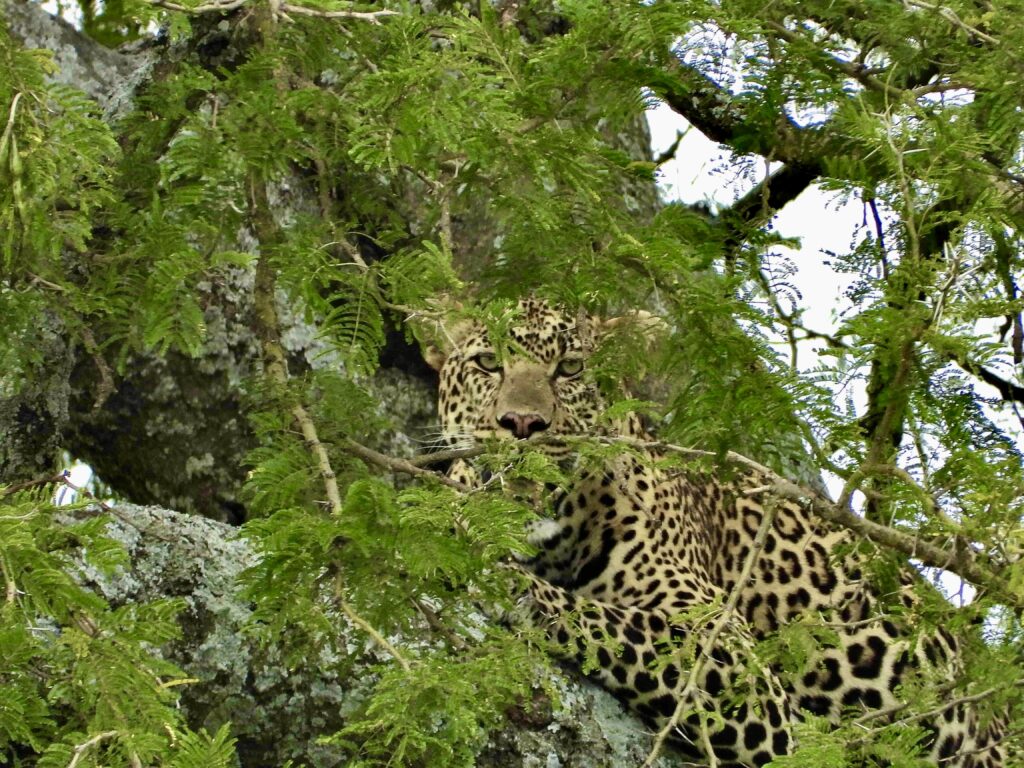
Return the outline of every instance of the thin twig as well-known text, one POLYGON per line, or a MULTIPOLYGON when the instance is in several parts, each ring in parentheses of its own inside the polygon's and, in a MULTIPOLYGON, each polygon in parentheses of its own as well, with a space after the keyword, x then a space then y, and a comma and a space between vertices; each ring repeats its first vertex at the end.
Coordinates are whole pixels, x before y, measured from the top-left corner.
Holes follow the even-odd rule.
POLYGON ((93 413, 97 413, 113 392, 115 387, 111 370, 99 349, 94 335, 89 327, 83 325, 80 330, 83 343, 98 371, 100 377, 100 381, 92 408, 93 413))
POLYGON ((977 28, 965 23, 951 8, 918 0, 903 0, 904 6, 933 11, 952 24, 968 34, 993 46, 999 46, 1000 41, 977 28))
POLYGON ((143 526, 129 515, 117 508, 103 501, 85 487, 77 486, 69 480, 70 473, 67 469, 56 475, 11 485, 2 489, 0 496, 5 496, 32 487, 60 484, 90 500, 104 512, 109 514, 123 523, 142 533, 160 540, 174 542, 178 541, 178 537, 170 534, 155 531, 150 527, 143 526))
POLYGON ((420 455, 410 459, 410 463, 416 467, 423 467, 435 464, 459 459, 474 458, 484 454, 487 449, 481 445, 476 445, 468 448, 460 448, 434 452, 427 454, 420 455))
POLYGON ((12 140, 13 130, 16 118, 18 104, 23 94, 20 90, 13 96, 7 121, 2 135, 0 135, 0 156, 2 156, 6 147, 12 140))
MULTIPOLYGON (((886 728, 891 725, 900 726, 936 717, 955 707, 965 704, 978 702, 1008 688, 1024 686, 1024 679, 1020 679, 1003 686, 994 686, 977 693, 963 696, 946 702, 932 709, 904 717, 886 724, 886 728)), ((888 717, 906 709, 910 706, 911 702, 905 701, 886 708, 869 711, 853 721, 854 725, 861 726, 871 721, 888 717)), ((950 691, 953 686, 945 686, 940 693, 950 691)))
POLYGON ((343 10, 333 11, 320 10, 291 4, 286 2, 281 4, 281 9, 287 13, 324 18, 352 18, 367 21, 372 24, 380 24, 380 18, 400 15, 398 11, 387 9, 372 11, 347 11, 343 10))
MULTIPOLYGON (((776 317, 780 320, 787 330, 787 334, 792 341, 797 341, 809 339, 819 339, 825 341, 828 346, 837 349, 849 349, 850 345, 837 336, 809 328, 801 323, 796 318, 798 312, 789 313, 784 310, 764 270, 758 269, 756 273, 756 278, 764 291, 771 305, 776 317), (801 331, 806 335, 798 339, 793 332, 795 330, 801 331)), ((796 368, 794 359, 792 367, 796 368)))
POLYGON ((974 90, 975 86, 967 83, 954 81, 941 81, 916 87, 909 91, 916 96, 921 96, 934 93, 943 93, 951 91, 970 91, 974 90))
MULTIPOLYGON (((374 24, 380 24, 383 17, 401 15, 398 11, 387 9, 372 11, 338 10, 323 10, 284 2, 277 5, 275 14, 287 19, 287 13, 322 18, 341 18, 362 20, 374 24)), ((191 7, 169 0, 148 0, 151 4, 165 9, 192 15, 200 15, 210 13, 227 13, 243 6, 251 0, 227 0, 211 2, 191 7)))
POLYGON ((885 241, 884 228, 878 208, 877 201, 874 197, 867 199, 867 204, 871 211, 873 220, 875 227, 881 265, 884 279, 888 279, 889 275, 887 254, 885 241))
POLYGON ((70 470, 65 470, 57 477, 56 481, 64 485, 76 493, 81 495, 95 502, 100 508, 106 512, 111 513, 115 511, 113 507, 101 500, 85 487, 79 487, 70 481, 70 470))
POLYGON ((456 633, 443 622, 437 612, 435 611, 421 599, 415 598, 410 598, 413 605, 424 618, 432 630, 444 636, 451 646, 457 650, 464 650, 467 646, 465 640, 456 633))
POLYGON ((32 272, 25 273, 30 279, 32 285, 40 285, 49 290, 63 294, 66 294, 67 290, 65 286, 50 281, 32 272))
MULTIPOLYGON (((265 183, 254 175, 249 178, 250 209, 252 224, 261 251, 256 264, 254 287, 254 310, 256 334, 260 341, 265 374, 271 382, 282 389, 288 384, 289 376, 286 358, 281 342, 280 329, 275 301, 276 287, 276 275, 270 263, 270 255, 280 239, 280 234, 271 212, 265 183)), ((313 420, 302 403, 296 403, 289 410, 299 426, 306 444, 314 459, 323 483, 331 514, 340 514, 343 506, 337 480, 326 448, 320 440, 313 420)))
POLYGON ((11 605, 16 601, 18 593, 17 583, 15 582, 11 567, 8 562, 5 554, 0 554, 0 573, 3 577, 5 582, 5 601, 7 605, 11 605))
POLYGON ((225 13, 238 8, 250 0, 228 0, 225 2, 213 2, 193 7, 185 6, 181 5, 170 0, 149 0, 150 4, 167 9, 188 14, 225 13))
POLYGON ((375 643, 389 653, 402 668, 407 673, 411 671, 411 665, 401 652, 370 624, 356 613, 347 602, 339 599, 339 606, 348 619, 370 636, 375 643))
POLYGON ((439 472, 422 468, 407 460, 389 456, 383 454, 349 439, 341 446, 351 453, 367 461, 392 471, 419 477, 428 477, 462 493, 469 493, 474 489, 448 477, 439 472))
POLYGON ((98 745, 103 741, 119 736, 119 732, 111 730, 99 733, 88 740, 75 746, 73 750, 73 757, 66 768, 76 768, 84 753, 90 748, 98 745))
POLYGON ((708 727, 708 719, 706 716, 700 718, 700 724, 701 738, 707 760, 707 764, 708 768, 718 768, 718 761, 714 751, 710 736, 710 730, 708 727))
POLYGON ((81 495, 93 501, 106 512, 115 513, 114 508, 98 498, 87 489, 76 485, 70 481, 70 470, 64 470, 54 475, 10 485, 3 488, 2 496, 10 495, 19 491, 34 487, 40 487, 55 484, 60 484, 81 495))
POLYGON ((988 743, 970 750, 958 752, 948 757, 943 757, 938 760, 939 763, 949 763, 953 761, 960 761, 965 757, 986 752, 990 752, 993 747, 998 745, 1011 743, 1011 740, 1016 741, 1017 737, 1024 735, 1024 728, 1007 728, 991 739, 988 743))
POLYGON ((7 496, 26 489, 34 487, 38 487, 61 482, 64 476, 63 472, 55 475, 17 483, 6 486, 3 490, 3 495, 7 496))
POLYGON ((291 413, 300 426, 306 446, 314 456, 326 493, 331 514, 340 514, 342 507, 342 502, 336 476, 331 465, 329 456, 325 445, 319 440, 317 431, 312 418, 302 404, 296 404, 291 408, 291 413))

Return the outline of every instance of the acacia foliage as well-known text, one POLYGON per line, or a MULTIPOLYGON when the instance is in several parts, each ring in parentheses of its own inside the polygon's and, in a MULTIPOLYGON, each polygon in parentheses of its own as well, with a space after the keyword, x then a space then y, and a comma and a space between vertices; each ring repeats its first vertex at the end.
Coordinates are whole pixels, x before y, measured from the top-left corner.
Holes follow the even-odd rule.
MULTIPOLYGON (((669 397, 653 414, 664 440, 714 450, 742 449, 786 472, 809 463, 844 480, 844 500, 861 492, 872 520, 946 548, 953 564, 970 552, 997 584, 953 618, 931 601, 908 621, 921 627, 986 619, 987 645, 976 644, 958 692, 1018 708, 1023 603, 1019 386, 1024 345, 1020 282, 1022 22, 1013 3, 724 3, 563 0, 556 6, 393 4, 394 15, 330 20, 253 2, 222 18, 124 2, 125 30, 163 24, 164 63, 136 95, 133 110, 107 123, 80 93, 46 82, 46 54, 21 49, 0 27, 0 317, 0 387, 7 394, 34 375, 43 313, 56 317, 74 343, 117 372, 135 352, 205 354, 207 287, 244 271, 255 272, 254 303, 266 376, 245 381, 247 412, 261 445, 250 454, 246 533, 263 555, 242 586, 256 606, 251 630, 290 657, 348 658, 372 642, 388 648, 374 696, 331 741, 351 765, 466 765, 510 704, 529 693, 538 654, 519 638, 482 625, 471 600, 500 604, 509 589, 495 564, 522 545, 522 524, 534 512, 519 499, 495 493, 464 493, 426 478, 400 489, 350 449, 390 426, 367 386, 390 326, 408 314, 430 317, 440 293, 473 293, 492 328, 507 328, 511 300, 527 291, 592 312, 655 303, 674 328, 660 369, 669 397), (856 278, 826 352, 812 370, 798 370, 774 340, 806 337, 788 275, 797 268, 768 225, 773 213, 816 180, 842 199, 870 201, 873 225, 830 261, 856 278), (711 138, 733 149, 732 167, 752 190, 716 212, 673 203, 641 216, 631 191, 653 179, 655 164, 631 157, 610 140, 659 97, 711 138), (318 328, 335 366, 309 374, 275 368, 274 296, 280 294, 318 328), (461 224, 477 218, 489 209, 491 253, 466 287, 451 266, 461 224), (866 385, 867 406, 834 396, 859 380, 866 385), (292 188, 309 189, 311 206, 285 204, 292 188), (339 499, 324 504, 332 477, 339 499)), ((173 634, 173 603, 113 608, 66 577, 72 550, 115 566, 118 558, 95 521, 77 529, 58 525, 44 496, 23 491, 2 496, 0 555, 7 598, 3 605, 0 758, 19 765, 230 765, 230 733, 194 734, 173 707, 179 673, 148 652, 173 634)), ((793 765, 852 765, 869 755, 911 765, 920 733, 911 709, 902 727, 882 729, 867 746, 860 730, 830 731, 810 722, 793 765)), ((639 375, 643 344, 621 344, 600 350, 594 374, 610 383, 639 375)), ((797 626, 762 649, 795 675, 821 633, 797 626)), ((556 470, 538 457, 506 456, 500 464, 509 480, 560 481, 556 470)), ((936 708, 949 691, 937 685, 911 692, 920 712, 936 708)), ((892 580, 892 559, 884 559, 874 577, 892 580)))

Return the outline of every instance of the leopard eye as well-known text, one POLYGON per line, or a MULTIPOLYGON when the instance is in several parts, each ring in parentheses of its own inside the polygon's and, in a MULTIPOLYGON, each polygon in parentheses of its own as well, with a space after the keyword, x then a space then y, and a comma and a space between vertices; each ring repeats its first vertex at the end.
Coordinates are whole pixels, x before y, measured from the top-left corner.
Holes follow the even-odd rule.
POLYGON ((497 357, 494 353, 481 353, 472 358, 478 367, 487 372, 497 372, 501 370, 501 365, 497 357))
POLYGON ((560 361, 556 370, 557 375, 564 377, 573 377, 578 375, 582 372, 584 365, 583 358, 566 358, 560 361))

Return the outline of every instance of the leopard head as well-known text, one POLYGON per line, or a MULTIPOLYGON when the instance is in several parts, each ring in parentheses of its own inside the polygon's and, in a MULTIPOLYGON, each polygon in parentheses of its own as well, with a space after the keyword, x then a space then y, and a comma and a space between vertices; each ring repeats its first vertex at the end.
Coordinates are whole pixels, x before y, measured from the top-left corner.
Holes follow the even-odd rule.
MULTIPOLYGON (((559 435, 606 434, 624 431, 618 426, 605 424, 600 417, 607 405, 588 370, 588 358, 596 342, 619 321, 599 321, 584 315, 572 315, 534 297, 519 301, 506 339, 496 343, 481 323, 464 322, 449 329, 442 344, 428 350, 427 360, 440 374, 439 410, 445 443, 463 448, 488 439, 519 440, 541 440, 559 435)), ((549 453, 562 453, 562 448, 545 444, 549 453)))

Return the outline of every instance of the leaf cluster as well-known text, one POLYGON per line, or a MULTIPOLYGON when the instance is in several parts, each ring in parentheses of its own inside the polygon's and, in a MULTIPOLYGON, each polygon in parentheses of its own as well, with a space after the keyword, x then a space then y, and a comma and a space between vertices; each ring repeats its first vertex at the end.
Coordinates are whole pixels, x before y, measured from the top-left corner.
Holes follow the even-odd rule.
POLYGON ((0 487, 0 572, 5 598, 0 607, 0 702, 0 764, 64 768, 74 759, 80 766, 131 766, 143 761, 181 768, 234 765, 233 742, 226 727, 213 736, 188 729, 177 706, 176 686, 188 682, 181 670, 162 658, 155 650, 180 634, 177 618, 184 603, 171 599, 112 606, 74 577, 87 567, 95 572, 109 574, 126 562, 126 552, 107 536, 107 518, 64 506, 59 512, 46 496, 48 489, 12 492, 0 487))

